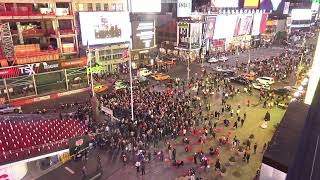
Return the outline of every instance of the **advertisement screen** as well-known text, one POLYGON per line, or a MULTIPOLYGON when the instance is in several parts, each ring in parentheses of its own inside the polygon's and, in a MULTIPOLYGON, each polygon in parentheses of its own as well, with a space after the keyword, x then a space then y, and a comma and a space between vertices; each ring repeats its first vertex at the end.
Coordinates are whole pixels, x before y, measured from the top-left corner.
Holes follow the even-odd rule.
POLYGON ((151 48, 155 46, 154 36, 155 34, 154 21, 145 21, 143 22, 137 21, 133 22, 132 21, 133 32, 133 36, 132 48, 135 49, 142 49, 151 48))
POLYGON ((202 23, 190 23, 190 30, 191 44, 194 45, 194 44, 199 45, 201 44, 202 27, 202 23))
POLYGON ((259 5, 259 0, 245 0, 244 3, 244 7, 249 8, 257 8, 259 5))
POLYGON ((188 42, 189 34, 189 25, 191 24, 182 22, 180 23, 178 23, 178 35, 179 33, 178 45, 179 47, 183 47, 187 48, 189 43, 188 44, 189 40, 188 42))
POLYGON ((236 23, 237 21, 237 15, 221 15, 217 16, 216 22, 214 35, 214 39, 220 39, 233 37, 236 23), (229 23, 226 23, 227 22, 229 23))
POLYGON ((178 0, 177 3, 177 17, 189 17, 191 15, 192 9, 192 0, 178 0))
POLYGON ((251 26, 252 26, 253 16, 251 15, 241 15, 243 16, 239 16, 238 21, 240 18, 240 22, 237 22, 239 26, 237 35, 241 35, 250 34, 251 26))
POLYGON ((262 15, 262 13, 258 13, 254 14, 252 29, 251 34, 251 35, 255 36, 260 34, 260 26, 262 15))
POLYGON ((89 45, 117 43, 130 41, 130 37, 131 33, 129 13, 123 12, 79 12, 80 25, 81 31, 82 45, 87 45, 87 41, 89 45))
POLYGON ((266 13, 263 13, 262 16, 260 24, 260 33, 264 33, 266 30, 267 17, 268 17, 266 13))
POLYGON ((206 25, 206 29, 205 38, 213 38, 215 28, 216 18, 217 17, 212 16, 211 17, 207 17, 206 25))
POLYGON ((231 7, 238 7, 239 5, 239 0, 211 0, 211 6, 216 8, 231 7))
POLYGON ((260 3, 260 9, 265 10, 268 12, 270 12, 270 11, 282 13, 284 9, 285 1, 286 0, 261 0, 260 3))
POLYGON ((161 12, 161 0, 152 0, 152 2, 149 0, 131 0, 132 3, 131 4, 132 12, 142 13, 144 12, 148 13, 157 12, 161 12))
POLYGON ((311 9, 292 9, 291 16, 292 21, 295 20, 311 20, 312 16, 312 12, 311 9))

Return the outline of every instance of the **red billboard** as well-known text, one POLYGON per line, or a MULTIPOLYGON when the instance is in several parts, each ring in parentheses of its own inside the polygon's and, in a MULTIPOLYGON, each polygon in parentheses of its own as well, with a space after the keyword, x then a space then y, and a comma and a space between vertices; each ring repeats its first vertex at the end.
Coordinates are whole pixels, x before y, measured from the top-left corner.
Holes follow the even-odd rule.
POLYGON ((266 30, 267 15, 268 14, 264 13, 263 12, 260 24, 260 33, 264 33, 266 30))

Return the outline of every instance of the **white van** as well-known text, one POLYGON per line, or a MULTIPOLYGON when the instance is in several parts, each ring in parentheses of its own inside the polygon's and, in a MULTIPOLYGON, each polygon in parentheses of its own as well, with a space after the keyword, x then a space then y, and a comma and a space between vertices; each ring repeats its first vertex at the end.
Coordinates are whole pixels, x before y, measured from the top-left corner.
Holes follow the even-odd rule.
POLYGON ((256 81, 262 84, 267 85, 271 85, 275 83, 274 78, 270 77, 260 77, 256 79, 256 81))
POLYGON ((142 68, 140 69, 139 70, 139 75, 140 77, 144 77, 148 76, 152 74, 153 73, 146 68, 142 68))

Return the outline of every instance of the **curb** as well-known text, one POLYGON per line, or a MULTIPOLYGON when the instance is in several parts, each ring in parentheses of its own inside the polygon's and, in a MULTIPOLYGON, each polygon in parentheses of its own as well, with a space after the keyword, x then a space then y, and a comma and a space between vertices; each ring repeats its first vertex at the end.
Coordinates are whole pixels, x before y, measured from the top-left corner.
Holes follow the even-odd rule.
POLYGON ((61 97, 70 95, 80 93, 85 92, 90 90, 90 88, 82 88, 84 89, 79 89, 65 92, 52 94, 44 96, 28 99, 21 100, 17 101, 11 102, 8 104, 15 106, 20 106, 33 103, 39 102, 47 100, 51 100, 56 99, 61 97))

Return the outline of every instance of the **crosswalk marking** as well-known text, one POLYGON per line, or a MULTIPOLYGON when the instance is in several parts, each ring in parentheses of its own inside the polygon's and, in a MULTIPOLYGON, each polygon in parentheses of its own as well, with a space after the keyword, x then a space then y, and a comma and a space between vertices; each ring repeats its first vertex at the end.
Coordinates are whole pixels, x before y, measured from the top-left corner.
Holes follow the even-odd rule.
POLYGON ((68 167, 65 167, 66 170, 72 174, 75 174, 75 172, 68 167))

